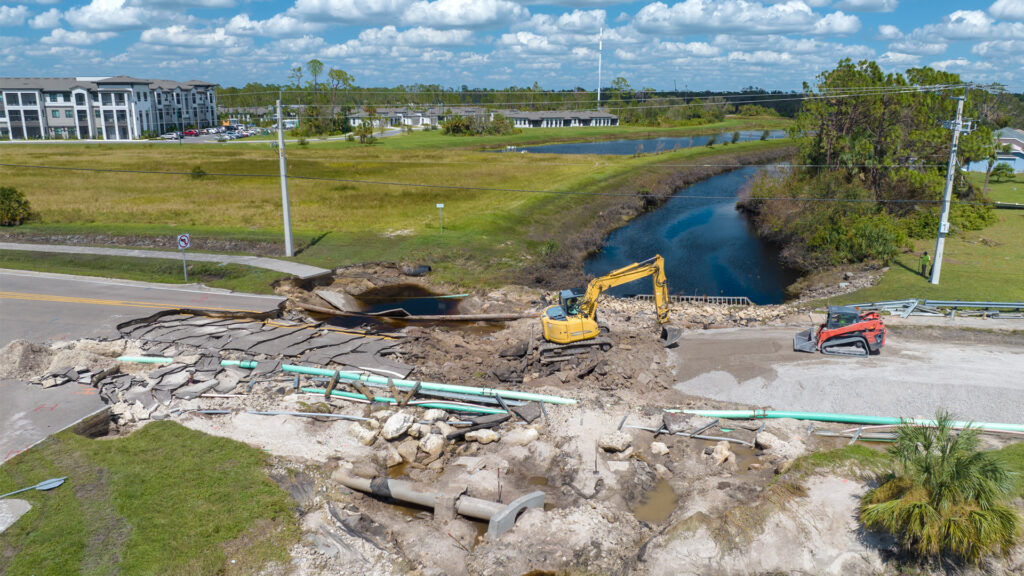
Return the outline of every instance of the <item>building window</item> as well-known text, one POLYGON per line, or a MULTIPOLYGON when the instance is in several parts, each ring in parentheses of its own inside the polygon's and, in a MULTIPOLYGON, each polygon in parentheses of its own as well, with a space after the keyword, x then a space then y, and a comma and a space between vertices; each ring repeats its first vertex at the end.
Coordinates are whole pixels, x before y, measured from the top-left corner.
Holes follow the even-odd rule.
POLYGON ((97 119, 101 117, 101 111, 97 109, 94 111, 94 115, 97 119))
POLYGON ((34 110, 27 110, 23 112, 24 116, 24 120, 27 122, 38 122, 39 120, 38 112, 34 110))
POLYGON ((58 94, 54 93, 50 93, 48 96, 50 102, 58 102, 58 94))
POLYGON ((112 105, 112 95, 109 93, 103 93, 102 96, 102 101, 103 105, 108 106, 112 105))
POLYGON ((124 105, 125 103, 125 94, 123 93, 117 93, 116 95, 115 93, 116 103, 118 105, 124 105))
POLYGON ((73 118, 73 111, 69 109, 67 110, 65 110, 65 118, 73 118))
POLYGON ((79 93, 75 95, 75 97, 76 105, 83 106, 85 105, 85 97, 84 95, 79 93))
POLYGON ((51 114, 53 118, 60 118, 60 111, 58 110, 53 110, 51 114))
POLYGON ((23 106, 29 106, 36 105, 37 103, 36 95, 32 93, 22 93, 22 100, 23 106))
POLYGON ((18 106, 19 102, 18 93, 5 93, 5 100, 8 106, 18 106))

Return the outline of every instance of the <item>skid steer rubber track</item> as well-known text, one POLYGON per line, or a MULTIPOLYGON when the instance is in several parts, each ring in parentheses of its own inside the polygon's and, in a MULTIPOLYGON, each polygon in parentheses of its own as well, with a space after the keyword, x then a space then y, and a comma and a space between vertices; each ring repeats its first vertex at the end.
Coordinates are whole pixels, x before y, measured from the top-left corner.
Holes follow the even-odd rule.
POLYGON ((850 336, 848 337, 842 337, 832 338, 821 344, 821 351, 823 354, 832 355, 854 357, 867 357, 869 354, 869 350, 866 340, 861 336, 850 336))

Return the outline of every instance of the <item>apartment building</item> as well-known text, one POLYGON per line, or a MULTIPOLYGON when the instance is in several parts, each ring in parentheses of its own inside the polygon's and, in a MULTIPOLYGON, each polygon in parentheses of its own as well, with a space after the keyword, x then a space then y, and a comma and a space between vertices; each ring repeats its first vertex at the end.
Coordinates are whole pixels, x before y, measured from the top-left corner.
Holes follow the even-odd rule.
POLYGON ((188 127, 204 128, 216 125, 217 116, 215 85, 197 80, 182 82, 142 79, 125 76, 108 77, 34 78, 0 78, 0 140, 75 139, 132 140, 188 127))

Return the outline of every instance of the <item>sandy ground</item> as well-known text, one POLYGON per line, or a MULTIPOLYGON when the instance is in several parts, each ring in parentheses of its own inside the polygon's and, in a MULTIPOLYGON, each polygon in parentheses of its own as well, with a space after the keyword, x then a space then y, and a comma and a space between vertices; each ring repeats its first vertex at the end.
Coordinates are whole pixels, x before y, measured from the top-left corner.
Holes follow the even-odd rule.
POLYGON ((1024 336, 1011 333, 998 339, 1002 343, 976 342, 986 336, 964 331, 944 332, 909 330, 891 331, 881 355, 864 358, 845 358, 792 352, 792 336, 800 327, 765 327, 688 332, 669 356, 676 375, 675 389, 686 394, 776 410, 830 412, 902 417, 931 417, 939 409, 947 409, 962 418, 983 422, 1024 423, 1024 377, 1024 336))

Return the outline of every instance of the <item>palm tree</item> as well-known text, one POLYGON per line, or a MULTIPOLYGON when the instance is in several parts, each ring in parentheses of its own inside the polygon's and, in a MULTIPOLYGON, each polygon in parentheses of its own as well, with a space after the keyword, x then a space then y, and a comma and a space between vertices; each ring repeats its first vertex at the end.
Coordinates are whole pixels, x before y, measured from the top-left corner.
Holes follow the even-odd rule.
POLYGON ((314 97, 315 99, 318 92, 318 84, 317 80, 319 75, 322 73, 324 65, 320 60, 313 58, 306 63, 306 67, 308 71, 313 77, 313 85, 314 97))
POLYGON ((1021 520, 1016 511, 1003 503, 1012 490, 1012 477, 1002 461, 979 449, 978 430, 967 426, 958 435, 954 430, 954 423, 947 412, 939 412, 934 428, 905 424, 898 427, 896 444, 889 450, 903 469, 863 497, 860 508, 860 519, 868 529, 890 532, 903 548, 921 557, 937 557, 949 553, 970 562, 977 562, 981 556, 996 553, 1009 554, 1020 534, 1021 520))

